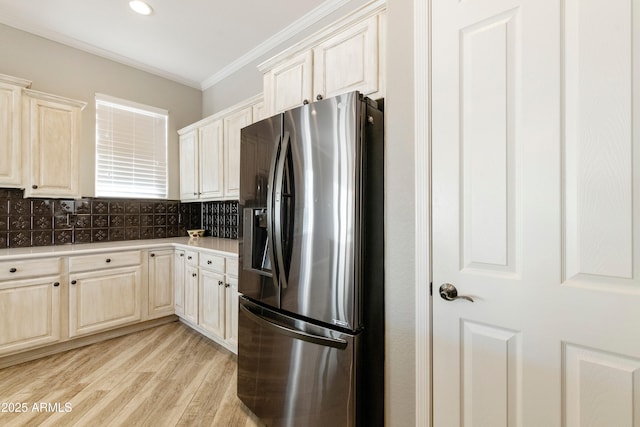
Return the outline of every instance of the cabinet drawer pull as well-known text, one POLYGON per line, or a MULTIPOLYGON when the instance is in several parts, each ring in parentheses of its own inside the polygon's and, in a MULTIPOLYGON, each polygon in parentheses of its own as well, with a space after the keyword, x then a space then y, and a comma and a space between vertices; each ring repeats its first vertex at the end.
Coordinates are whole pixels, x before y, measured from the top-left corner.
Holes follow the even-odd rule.
POLYGON ((109 259, 108 257, 106 260, 106 263, 110 263, 111 261, 110 257, 109 259))
POLYGON ((53 286, 56 287, 57 287, 61 284, 58 282, 54 282, 53 286))
POLYGON ((76 285, 77 284, 77 280, 72 280, 71 283, 72 285, 76 285))
POLYGON ((15 268, 10 268, 9 272, 12 273, 18 272, 17 271, 17 269, 15 268))

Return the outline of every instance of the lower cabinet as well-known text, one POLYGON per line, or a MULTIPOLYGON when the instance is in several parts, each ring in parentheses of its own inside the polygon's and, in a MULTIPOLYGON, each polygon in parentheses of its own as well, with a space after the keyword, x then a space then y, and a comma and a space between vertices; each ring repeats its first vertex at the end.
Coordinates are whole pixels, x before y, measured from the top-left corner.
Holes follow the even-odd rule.
POLYGON ((142 321, 142 252, 136 250, 69 257, 69 337, 75 337, 99 332, 132 323, 142 321))
POLYGON ((174 248, 149 251, 148 257, 148 318, 151 319, 174 314, 175 311, 174 306, 174 248))
POLYGON ((0 355, 12 353, 56 342, 61 338, 60 296, 61 276, 52 276, 18 281, 0 282, 0 355))
POLYGON ((214 254, 209 251, 186 248, 165 247, 151 250, 117 250, 53 257, 28 257, 20 260, 0 261, 0 365, 5 356, 12 358, 21 353, 39 348, 176 314, 190 326, 233 352, 237 352, 238 307, 237 258, 214 254))
POLYGON ((187 322, 190 326, 232 351, 237 353, 237 319, 238 301, 237 278, 237 259, 212 254, 205 251, 200 252, 190 251, 182 253, 178 249, 175 256, 176 268, 175 291, 175 313, 187 322), (230 271, 232 276, 227 275, 230 271))
POLYGON ((70 275, 69 306, 69 336, 72 337, 94 333, 135 322, 141 321, 141 266, 122 268, 76 274, 70 275))
POLYGON ((211 271, 201 268, 199 280, 199 291, 200 295, 199 304, 199 325, 206 330, 215 336, 221 339, 225 339, 225 296, 224 275, 216 272, 211 271))

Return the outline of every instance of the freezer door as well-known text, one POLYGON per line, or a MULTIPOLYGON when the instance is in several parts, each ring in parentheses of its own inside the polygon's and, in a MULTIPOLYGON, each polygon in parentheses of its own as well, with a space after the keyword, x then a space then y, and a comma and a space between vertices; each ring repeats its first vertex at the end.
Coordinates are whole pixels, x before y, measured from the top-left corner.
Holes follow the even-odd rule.
POLYGON ((341 426, 356 426, 356 369, 355 357, 360 335, 349 335, 322 328, 288 317, 241 299, 239 317, 238 382, 238 396, 244 404, 269 426, 296 427, 323 427, 328 425, 341 426))
POLYGON ((280 287, 280 307, 286 311, 350 330, 358 330, 362 325, 360 310, 360 267, 362 163, 362 102, 357 91, 304 106, 284 113, 282 151, 275 171, 273 207, 274 223, 274 255, 280 287))

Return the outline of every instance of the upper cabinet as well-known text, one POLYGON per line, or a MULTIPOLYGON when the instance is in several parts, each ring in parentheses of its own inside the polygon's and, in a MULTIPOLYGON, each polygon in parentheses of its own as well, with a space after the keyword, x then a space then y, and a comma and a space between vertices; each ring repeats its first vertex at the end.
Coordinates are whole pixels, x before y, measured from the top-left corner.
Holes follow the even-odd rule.
POLYGON ((5 75, 0 75, 0 187, 22 187, 22 160, 21 127, 22 89, 31 87, 31 82, 29 81, 5 75))
POLYGON ((264 76, 264 95, 268 116, 300 105, 356 90, 373 98, 384 97, 384 41, 385 16, 384 3, 376 2, 361 9, 263 63, 259 67, 264 76))
POLYGON ((24 175, 25 197, 69 197, 76 198, 80 197, 78 181, 79 161, 79 149, 81 130, 81 112, 87 103, 32 90, 23 89, 23 107, 22 128, 26 158, 24 175))
POLYGON ((253 122, 264 118, 266 113, 262 96, 259 95, 213 115, 178 131, 180 148, 180 197, 182 202, 238 199, 239 193, 240 153, 240 130, 253 122))

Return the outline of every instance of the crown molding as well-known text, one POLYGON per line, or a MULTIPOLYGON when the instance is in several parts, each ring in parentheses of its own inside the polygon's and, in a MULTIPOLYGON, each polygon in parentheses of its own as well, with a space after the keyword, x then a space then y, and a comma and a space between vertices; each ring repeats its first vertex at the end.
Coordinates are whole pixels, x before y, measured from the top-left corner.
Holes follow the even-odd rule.
POLYGON ((309 27, 348 3, 351 0, 326 0, 321 5, 292 23, 239 58, 229 64, 202 82, 200 88, 204 91, 259 58, 289 39, 304 31, 309 27))

